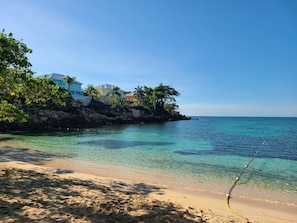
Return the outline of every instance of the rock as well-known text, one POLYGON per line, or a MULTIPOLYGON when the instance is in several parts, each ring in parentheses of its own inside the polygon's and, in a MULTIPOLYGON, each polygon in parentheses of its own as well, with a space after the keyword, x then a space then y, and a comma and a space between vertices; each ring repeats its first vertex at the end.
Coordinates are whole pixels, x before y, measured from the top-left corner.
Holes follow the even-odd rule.
POLYGON ((22 109, 30 116, 26 123, 1 123, 0 127, 0 131, 15 130, 61 130, 65 129, 69 130, 85 128, 92 128, 99 127, 103 125, 128 124, 160 123, 161 122, 183 120, 188 120, 187 116, 177 115, 161 117, 159 116, 145 115, 145 111, 141 112, 144 115, 133 118, 132 111, 125 108, 112 108, 109 106, 102 107, 98 110, 82 106, 60 107, 53 109, 44 108, 35 106, 36 107, 26 107, 22 109))

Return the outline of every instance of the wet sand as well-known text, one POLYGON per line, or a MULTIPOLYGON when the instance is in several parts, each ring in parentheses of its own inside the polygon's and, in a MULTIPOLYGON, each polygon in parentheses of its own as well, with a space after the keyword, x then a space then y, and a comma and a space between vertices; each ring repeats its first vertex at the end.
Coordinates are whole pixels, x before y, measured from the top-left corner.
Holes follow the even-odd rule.
POLYGON ((84 173, 84 169, 77 166, 72 169, 66 168, 65 160, 54 161, 48 162, 46 155, 37 160, 27 155, 27 160, 17 161, 13 159, 6 150, 0 163, 0 222, 7 222, 248 222, 296 222, 297 216, 297 208, 237 198, 231 201, 231 208, 247 219, 242 218, 231 213, 226 207, 226 200, 223 195, 197 191, 185 190, 160 183, 147 180, 143 177, 139 178, 129 178, 126 172, 119 173, 111 178, 98 171, 96 175, 84 173))

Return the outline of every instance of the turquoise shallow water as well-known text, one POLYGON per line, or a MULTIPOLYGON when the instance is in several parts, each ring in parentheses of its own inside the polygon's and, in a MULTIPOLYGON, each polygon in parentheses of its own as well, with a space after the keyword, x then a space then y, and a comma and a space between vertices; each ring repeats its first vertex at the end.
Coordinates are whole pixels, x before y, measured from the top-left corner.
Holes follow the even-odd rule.
POLYGON ((25 148, 29 148, 58 155, 92 163, 109 164, 164 174, 172 177, 177 176, 187 177, 192 180, 203 180, 231 184, 251 158, 259 151, 258 155, 241 179, 241 184, 253 187, 292 193, 297 193, 297 118, 262 118, 200 117, 199 120, 181 121, 156 124, 110 126, 94 129, 64 132, 22 134, 4 135, 12 142, 25 148))

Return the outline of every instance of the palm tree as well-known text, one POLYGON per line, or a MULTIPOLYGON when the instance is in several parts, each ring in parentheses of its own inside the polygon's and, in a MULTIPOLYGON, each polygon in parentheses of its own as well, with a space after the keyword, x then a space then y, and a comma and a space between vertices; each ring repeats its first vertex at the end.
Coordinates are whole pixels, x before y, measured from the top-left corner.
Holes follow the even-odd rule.
POLYGON ((74 82, 75 82, 76 78, 75 77, 71 77, 67 75, 64 77, 64 79, 68 86, 68 91, 71 95, 70 89, 70 85, 74 82))
POLYGON ((154 88, 154 92, 156 96, 157 99, 157 103, 163 107, 166 102, 170 102, 175 101, 175 100, 174 96, 178 96, 181 94, 173 88, 169 86, 165 85, 164 85, 161 83, 160 85, 154 88))
POLYGON ((121 95, 120 91, 121 91, 119 87, 115 86, 113 86, 112 91, 112 93, 111 93, 113 97, 115 96, 120 97, 121 95))
POLYGON ((118 102, 120 102, 121 95, 121 91, 119 87, 115 86, 113 86, 111 92, 106 95, 109 96, 111 100, 111 104, 114 105, 118 102))
POLYGON ((154 104, 154 100, 155 102, 153 95, 153 89, 150 87, 145 86, 143 87, 144 91, 144 96, 142 104, 144 107, 145 108, 149 110, 153 115, 154 111, 153 112, 154 104))
POLYGON ((180 93, 170 86, 164 85, 161 82, 161 84, 153 89, 152 95, 150 97, 151 102, 153 105, 153 106, 155 113, 163 113, 164 109, 165 110, 164 106, 166 103, 175 102, 175 100, 174 96, 179 96, 180 94, 180 93))
POLYGON ((92 98, 96 97, 100 97, 100 93, 92 84, 88 84, 86 90, 85 88, 84 92, 87 96, 91 96, 92 98))
POLYGON ((143 91, 143 87, 137 86, 137 88, 135 88, 134 92, 133 92, 136 97, 137 100, 140 105, 143 105, 145 94, 144 89, 143 91))

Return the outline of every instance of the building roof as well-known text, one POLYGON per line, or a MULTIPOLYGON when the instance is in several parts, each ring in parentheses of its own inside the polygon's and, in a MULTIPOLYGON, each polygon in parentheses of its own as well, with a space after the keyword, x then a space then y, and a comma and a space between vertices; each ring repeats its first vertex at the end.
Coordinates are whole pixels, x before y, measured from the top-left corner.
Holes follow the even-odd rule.
MULTIPOLYGON (((67 76, 60 74, 55 73, 51 73, 49 74, 44 74, 37 77, 42 78, 46 78, 56 80, 65 80, 63 79, 67 76)), ((78 84, 81 84, 82 86, 82 83, 75 80, 74 82, 78 84)))
POLYGON ((132 92, 130 93, 125 94, 125 95, 130 97, 134 96, 135 98, 135 94, 132 92))
POLYGON ((99 85, 94 88, 97 88, 102 89, 100 88, 105 89, 111 89, 115 86, 108 84, 101 84, 103 85, 99 85))
POLYGON ((57 80, 61 80, 65 78, 65 75, 58 74, 54 73, 49 73, 51 74, 44 74, 37 77, 44 78, 53 79, 57 80))

